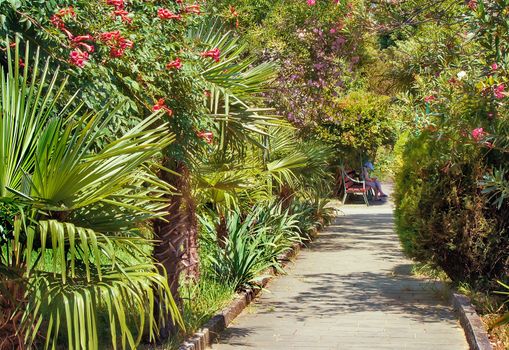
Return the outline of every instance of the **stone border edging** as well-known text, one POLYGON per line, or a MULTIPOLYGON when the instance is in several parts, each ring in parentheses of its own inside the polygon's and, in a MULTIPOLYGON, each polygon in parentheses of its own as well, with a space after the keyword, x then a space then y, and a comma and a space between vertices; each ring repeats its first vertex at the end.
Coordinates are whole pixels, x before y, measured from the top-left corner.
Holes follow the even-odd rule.
MULTIPOLYGON (((242 312, 261 291, 275 275, 274 269, 270 269, 261 274, 268 276, 263 278, 260 284, 261 288, 248 290, 241 293, 225 308, 217 313, 196 332, 179 346, 178 350, 204 350, 208 348, 221 332, 225 330, 230 323, 242 312)), ((295 243, 290 250, 277 259, 282 262, 283 267, 287 266, 290 261, 298 254, 301 248, 301 244, 295 243)))
POLYGON ((459 313, 460 319, 460 323, 464 331, 471 350, 493 350, 493 347, 489 339, 487 331, 485 329, 480 317, 475 310, 467 296, 453 292, 451 298, 451 302, 456 311, 459 313))

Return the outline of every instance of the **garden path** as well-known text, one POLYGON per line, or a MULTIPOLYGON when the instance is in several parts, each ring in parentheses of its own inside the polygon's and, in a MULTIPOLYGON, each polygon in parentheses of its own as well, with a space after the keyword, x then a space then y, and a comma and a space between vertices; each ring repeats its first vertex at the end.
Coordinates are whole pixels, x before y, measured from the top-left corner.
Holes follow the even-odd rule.
POLYGON ((327 228, 309 248, 303 250, 294 264, 288 268, 288 274, 277 278, 269 284, 267 291, 236 319, 213 346, 213 350, 254 349, 367 349, 410 349, 443 350, 469 349, 464 334, 446 298, 445 287, 438 283, 419 279, 411 275, 412 262, 404 257, 393 224, 393 206, 390 201, 379 205, 336 205, 341 211, 333 224, 327 228))

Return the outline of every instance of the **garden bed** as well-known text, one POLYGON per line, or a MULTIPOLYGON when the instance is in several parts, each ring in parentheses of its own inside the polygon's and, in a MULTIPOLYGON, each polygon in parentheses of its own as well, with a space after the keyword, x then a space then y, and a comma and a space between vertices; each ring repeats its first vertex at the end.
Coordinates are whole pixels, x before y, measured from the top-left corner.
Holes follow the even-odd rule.
MULTIPOLYGON (((209 319, 200 329, 182 343, 178 348, 180 350, 204 350, 216 339, 221 332, 225 330, 232 321, 247 307, 269 282, 273 277, 277 276, 278 273, 273 267, 261 273, 263 277, 259 284, 259 288, 254 288, 238 293, 228 305, 209 319)), ((278 258, 284 268, 288 264, 300 251, 302 244, 294 244, 291 249, 278 258)))

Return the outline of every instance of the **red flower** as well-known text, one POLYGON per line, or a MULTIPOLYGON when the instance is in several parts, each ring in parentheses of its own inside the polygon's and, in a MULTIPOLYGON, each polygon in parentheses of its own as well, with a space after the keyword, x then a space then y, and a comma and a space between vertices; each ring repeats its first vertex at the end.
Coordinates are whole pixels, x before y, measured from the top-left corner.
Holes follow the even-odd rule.
POLYGON ((106 0, 106 2, 109 6, 110 5, 114 6, 116 10, 123 10, 124 8, 124 1, 122 0, 106 0))
POLYGON ((182 65, 180 58, 176 58, 176 59, 168 63, 167 62, 166 68, 169 69, 174 69, 178 70, 181 69, 182 65))
POLYGON ((158 17, 162 19, 174 19, 179 20, 182 18, 180 14, 176 14, 172 12, 167 9, 163 8, 159 8, 157 11, 158 17))
MULTIPOLYGON (((94 46, 84 42, 85 41, 93 41, 94 39, 90 34, 73 37, 71 33, 68 33, 69 38, 71 41, 71 45, 74 47, 80 47, 84 48, 87 52, 91 53, 95 51, 94 46)), ((64 29, 64 31, 68 31, 64 29)))
POLYGON ((25 64, 22 58, 20 58, 18 64, 19 62, 19 66, 20 68, 24 68, 25 66, 25 64))
POLYGON ((121 19, 123 22, 130 23, 132 22, 132 18, 128 17, 129 14, 130 13, 124 10, 115 10, 112 12, 112 16, 115 17, 121 17, 121 19))
POLYGON ((164 110, 170 116, 172 116, 174 112, 165 105, 165 100, 161 98, 157 102, 153 107, 152 109, 154 112, 157 111, 164 110))
POLYGON ((86 63, 89 59, 89 53, 87 52, 83 52, 78 48, 70 52, 70 60, 71 64, 73 64, 81 68, 83 68, 86 63))
POLYGON ((50 17, 50 21, 56 28, 61 29, 65 28, 65 24, 61 18, 57 15, 55 14, 50 17))
POLYGON ((76 15, 72 6, 71 6, 67 8, 63 8, 59 10, 56 14, 56 15, 61 17, 66 16, 68 15, 72 17, 76 17, 76 15))
POLYGON ((235 8, 236 7, 230 6, 230 11, 233 17, 236 18, 236 28, 240 27, 239 26, 239 21, 238 17, 239 15, 235 8))
POLYGON ((471 134, 474 140, 478 142, 479 141, 483 139, 486 135, 483 128, 475 128, 477 129, 472 130, 471 134))
POLYGON ((109 32, 105 32, 100 34, 98 39, 104 42, 108 42, 113 40, 117 40, 120 36, 120 32, 118 31, 113 31, 109 32))
POLYGON ((197 136, 202 139, 209 144, 212 144, 214 136, 212 132, 206 132, 202 131, 202 132, 197 133, 197 136))
POLYGON ((428 95, 430 96, 426 96, 424 99, 424 102, 428 103, 437 99, 436 98, 434 95, 428 95))
POLYGON ((494 93, 495 98, 500 99, 504 98, 506 95, 504 91, 505 87, 504 84, 500 84, 497 86, 495 86, 493 91, 494 93))
POLYGON ((188 13, 201 14, 201 9, 199 4, 194 4, 196 5, 189 5, 185 7, 185 12, 188 13))
POLYGON ((475 11, 477 8, 477 0, 471 0, 469 1, 467 6, 473 11, 475 11))
POLYGON ((110 48, 110 57, 114 58, 121 57, 124 53, 127 48, 132 48, 134 44, 132 41, 125 38, 121 35, 119 31, 113 31, 111 32, 107 32, 99 34, 99 40, 106 43, 110 48))
POLYGON ((220 60, 220 50, 217 48, 215 48, 215 49, 203 52, 201 54, 202 57, 208 57, 213 58, 215 62, 219 62, 220 60))

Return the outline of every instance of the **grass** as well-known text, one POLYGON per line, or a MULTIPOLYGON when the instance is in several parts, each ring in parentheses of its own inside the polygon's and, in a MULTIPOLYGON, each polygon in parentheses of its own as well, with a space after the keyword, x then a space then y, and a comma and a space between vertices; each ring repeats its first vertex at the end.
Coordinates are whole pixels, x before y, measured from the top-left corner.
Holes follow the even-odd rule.
POLYGON ((436 280, 441 280, 439 281, 450 283, 451 281, 450 279, 444 271, 438 267, 432 264, 428 263, 416 262, 412 267, 412 273, 417 276, 423 277, 436 280))
POLYGON ((227 306, 236 295, 234 287, 217 280, 206 274, 202 276, 198 282, 190 281, 186 281, 182 284, 181 291, 181 295, 184 303, 183 318, 186 329, 180 333, 178 338, 173 339, 164 347, 168 350, 176 350, 183 340, 197 331, 205 323, 220 310, 227 306))

